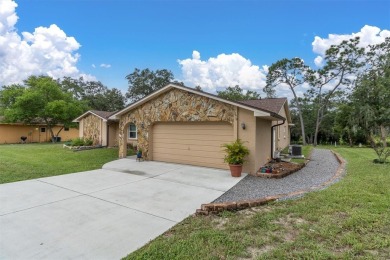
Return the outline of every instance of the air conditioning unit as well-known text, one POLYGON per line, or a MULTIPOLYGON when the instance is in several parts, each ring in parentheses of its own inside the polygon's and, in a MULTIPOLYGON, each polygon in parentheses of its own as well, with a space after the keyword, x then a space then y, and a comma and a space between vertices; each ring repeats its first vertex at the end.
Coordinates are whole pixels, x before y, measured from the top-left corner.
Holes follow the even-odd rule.
POLYGON ((291 145, 291 155, 294 156, 302 156, 302 146, 300 145, 291 145))

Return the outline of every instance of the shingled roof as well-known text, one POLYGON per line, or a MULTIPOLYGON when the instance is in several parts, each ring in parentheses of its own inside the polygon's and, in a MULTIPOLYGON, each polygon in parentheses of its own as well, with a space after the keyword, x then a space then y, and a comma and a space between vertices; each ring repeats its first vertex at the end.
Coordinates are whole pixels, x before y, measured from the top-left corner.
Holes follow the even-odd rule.
POLYGON ((111 115, 115 113, 117 111, 111 112, 105 111, 91 110, 89 111, 105 119, 108 119, 111 115))
POLYGON ((249 100, 239 101, 240 103, 248 105, 272 112, 278 114, 282 108, 284 104, 287 100, 287 98, 266 98, 268 99, 249 100))
POLYGON ((84 117, 90 114, 97 116, 101 118, 105 121, 109 120, 109 117, 115 113, 117 112, 100 111, 96 110, 90 110, 73 120, 73 122, 78 122, 84 117))

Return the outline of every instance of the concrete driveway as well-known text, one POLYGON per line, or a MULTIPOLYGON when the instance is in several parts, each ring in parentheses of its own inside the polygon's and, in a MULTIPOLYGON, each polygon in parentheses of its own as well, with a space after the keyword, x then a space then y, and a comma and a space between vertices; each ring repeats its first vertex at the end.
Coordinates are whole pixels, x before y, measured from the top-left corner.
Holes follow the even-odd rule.
POLYGON ((231 178, 229 171, 184 165, 156 162, 135 162, 134 157, 111 162, 103 166, 103 169, 19 182, 0 185, 0 259, 118 259, 137 249, 164 232, 193 213, 201 204, 213 201, 237 183, 242 178, 231 178))

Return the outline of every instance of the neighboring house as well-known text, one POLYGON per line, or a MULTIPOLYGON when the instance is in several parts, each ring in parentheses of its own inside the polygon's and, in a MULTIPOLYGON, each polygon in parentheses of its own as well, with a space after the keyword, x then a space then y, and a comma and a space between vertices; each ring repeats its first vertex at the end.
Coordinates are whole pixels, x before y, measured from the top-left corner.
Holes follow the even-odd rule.
MULTIPOLYGON (((17 123, 8 123, 2 122, 3 118, 0 118, 0 144, 11 143, 19 143, 22 141, 21 138, 22 136, 27 137, 26 142, 28 143, 47 142, 51 141, 51 136, 47 127, 44 123, 35 123, 31 124, 17 123)), ((61 137, 61 141, 67 141, 74 138, 77 138, 79 130, 76 128, 64 128, 59 134, 58 136, 61 137)), ((63 126, 61 125, 57 125, 52 128, 55 135, 63 126)))
POLYGON ((94 145, 99 145, 112 147, 118 145, 118 136, 119 120, 109 120, 109 116, 110 116, 116 112, 99 111, 91 110, 86 112, 74 120, 73 122, 79 122, 79 137, 90 139, 92 139, 94 145))
MULTIPOLYGON (((224 155, 222 144, 231 142, 239 138, 244 141, 250 152, 248 160, 244 165, 244 172, 253 173, 270 160, 274 153, 275 149, 282 149, 290 143, 290 134, 289 127, 291 123, 287 101, 285 98, 277 99, 268 99, 237 102, 229 101, 211 94, 175 84, 170 84, 117 112, 107 117, 100 116, 90 111, 76 119, 84 133, 88 131, 99 131, 97 130, 86 130, 90 127, 97 128, 106 122, 118 120, 117 134, 119 149, 119 157, 126 157, 127 144, 131 141, 136 141, 138 146, 142 151, 145 159, 150 160, 179 163, 218 168, 227 169, 228 165, 223 161, 224 155), (82 120, 92 116, 99 117, 101 121, 95 121, 87 126, 82 120)), ((97 135, 91 135, 104 137, 104 126, 97 135)))

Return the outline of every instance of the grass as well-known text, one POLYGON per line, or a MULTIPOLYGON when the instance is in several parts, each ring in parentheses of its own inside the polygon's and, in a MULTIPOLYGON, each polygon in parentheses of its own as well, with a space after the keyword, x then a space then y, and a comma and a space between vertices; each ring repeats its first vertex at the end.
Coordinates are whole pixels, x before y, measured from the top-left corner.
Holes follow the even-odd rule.
POLYGON ((118 158, 118 149, 107 149, 105 148, 75 152, 62 148, 62 144, 30 144, 0 145, 0 183, 5 183, 63 174, 82 171, 97 169, 101 168, 103 164, 118 158))
POLYGON ((376 156, 371 148, 332 148, 347 160, 347 175, 339 182, 324 190, 310 193, 299 199, 277 202, 264 206, 237 212, 224 212, 220 215, 206 216, 191 216, 142 248, 126 257, 126 259, 231 259, 244 258, 269 259, 390 259, 390 164, 382 165, 371 163, 376 156))

